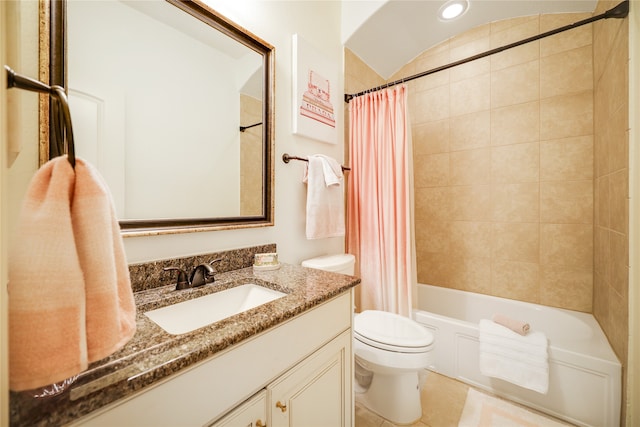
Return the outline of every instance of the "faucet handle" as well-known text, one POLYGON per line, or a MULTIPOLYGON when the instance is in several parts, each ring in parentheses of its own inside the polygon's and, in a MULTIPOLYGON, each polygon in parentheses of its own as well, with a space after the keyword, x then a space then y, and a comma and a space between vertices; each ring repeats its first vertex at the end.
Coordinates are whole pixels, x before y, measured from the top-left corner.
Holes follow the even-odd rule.
POLYGON ((217 272, 213 266, 214 263, 222 261, 224 258, 220 257, 222 258, 218 258, 211 261, 207 264, 202 264, 205 268, 204 275, 204 279, 206 284, 213 283, 215 282, 215 273, 217 272))
POLYGON ((215 280, 214 275, 215 271, 211 265, 207 264, 200 264, 194 268, 191 274, 190 279, 191 283, 193 287, 197 287, 202 286, 206 284, 213 283, 215 280))
POLYGON ((189 288, 191 286, 187 276, 187 274, 183 269, 176 267, 166 267, 162 269, 164 270, 162 271, 179 271, 176 284, 176 290, 181 290, 189 288))

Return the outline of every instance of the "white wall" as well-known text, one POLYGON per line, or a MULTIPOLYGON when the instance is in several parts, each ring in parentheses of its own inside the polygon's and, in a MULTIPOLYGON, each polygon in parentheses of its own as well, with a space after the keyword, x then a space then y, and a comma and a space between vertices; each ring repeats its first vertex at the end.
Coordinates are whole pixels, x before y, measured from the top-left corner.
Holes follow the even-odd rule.
POLYGON ((283 153, 304 156, 315 153, 327 154, 339 160, 343 160, 343 102, 339 103, 335 116, 339 120, 337 133, 341 141, 336 145, 318 142, 292 134, 292 92, 292 55, 291 42, 293 33, 299 34, 334 63, 340 77, 336 93, 343 94, 343 53, 340 37, 340 2, 328 1, 281 1, 247 0, 240 2, 232 2, 221 0, 205 0, 208 5, 274 46, 276 63, 275 124, 275 227, 143 237, 127 237, 124 242, 129 262, 136 262, 181 256, 268 243, 276 243, 281 261, 295 264, 308 257, 344 251, 344 238, 335 238, 310 241, 305 238, 305 209, 306 187, 302 183, 303 163, 294 161, 286 165, 280 160, 283 153))

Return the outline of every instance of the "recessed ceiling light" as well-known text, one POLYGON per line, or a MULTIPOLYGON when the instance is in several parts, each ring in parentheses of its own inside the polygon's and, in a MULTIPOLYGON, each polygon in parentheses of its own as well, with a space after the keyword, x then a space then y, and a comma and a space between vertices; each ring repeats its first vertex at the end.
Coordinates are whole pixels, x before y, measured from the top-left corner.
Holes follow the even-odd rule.
POLYGON ((448 21, 456 18, 460 16, 465 13, 468 8, 469 4, 467 0, 451 0, 444 4, 440 9, 438 14, 440 19, 444 21, 448 21))

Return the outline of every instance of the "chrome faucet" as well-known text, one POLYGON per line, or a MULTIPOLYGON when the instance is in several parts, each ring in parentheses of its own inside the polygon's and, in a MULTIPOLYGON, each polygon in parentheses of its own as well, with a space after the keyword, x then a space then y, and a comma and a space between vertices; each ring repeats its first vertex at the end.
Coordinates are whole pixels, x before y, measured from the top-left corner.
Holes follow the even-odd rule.
POLYGON ((162 270, 166 271, 178 271, 178 275, 175 290, 181 290, 201 286, 215 282, 215 269, 211 266, 215 263, 223 260, 223 258, 219 258, 211 261, 209 264, 205 263, 199 265, 194 268, 189 277, 187 277, 187 273, 183 269, 176 267, 167 267, 162 270))

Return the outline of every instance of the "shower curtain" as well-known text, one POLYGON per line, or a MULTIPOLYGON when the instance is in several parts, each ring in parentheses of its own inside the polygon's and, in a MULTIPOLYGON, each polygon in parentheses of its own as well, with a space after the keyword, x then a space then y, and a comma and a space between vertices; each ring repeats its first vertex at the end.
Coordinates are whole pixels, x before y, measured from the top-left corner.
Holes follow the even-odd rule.
POLYGON ((411 316, 412 291, 416 282, 415 256, 413 233, 413 202, 411 137, 408 119, 407 85, 398 86, 356 97, 349 103, 350 131, 349 139, 351 170, 348 183, 347 214, 347 252, 356 255, 356 270, 362 281, 359 310, 375 309, 411 316))

